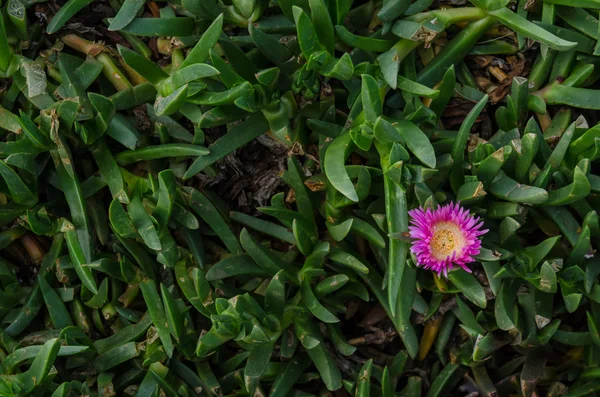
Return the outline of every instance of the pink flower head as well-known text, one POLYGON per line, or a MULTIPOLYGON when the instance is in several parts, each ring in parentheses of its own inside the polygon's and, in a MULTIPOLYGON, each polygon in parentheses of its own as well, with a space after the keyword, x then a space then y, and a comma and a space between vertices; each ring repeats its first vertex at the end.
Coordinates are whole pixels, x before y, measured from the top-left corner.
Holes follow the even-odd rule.
POLYGON ((412 226, 409 226, 409 234, 412 239, 411 251, 416 257, 418 266, 435 271, 440 275, 443 274, 447 276, 448 271, 452 270, 454 263, 468 272, 472 272, 466 264, 474 261, 474 256, 479 254, 481 246, 480 236, 488 232, 488 230, 481 230, 483 223, 479 218, 472 215, 458 204, 450 203, 434 210, 418 208, 409 211, 412 226))

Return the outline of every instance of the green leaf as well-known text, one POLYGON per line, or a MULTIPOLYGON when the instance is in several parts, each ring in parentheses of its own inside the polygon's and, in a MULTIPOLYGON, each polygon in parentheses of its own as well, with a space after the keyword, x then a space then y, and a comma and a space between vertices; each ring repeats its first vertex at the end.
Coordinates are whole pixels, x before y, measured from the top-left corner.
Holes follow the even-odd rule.
POLYGON ((282 270, 272 278, 265 292, 265 303, 264 308, 266 313, 274 316, 279 319, 283 317, 285 309, 285 272, 282 270))
POLYGON ((330 259, 335 262, 348 267, 360 273, 367 274, 369 271, 363 262, 355 256, 351 254, 338 249, 332 249, 332 251, 329 255, 330 259))
POLYGON ((108 214, 111 225, 114 231, 119 235, 126 238, 136 238, 138 235, 137 231, 131 220, 129 216, 125 211, 122 205, 116 197, 111 203, 109 207, 109 214, 108 214))
POLYGON ((190 207, 210 226, 225 245, 232 253, 241 253, 242 249, 238 240, 213 202, 208 196, 195 189, 190 189, 190 207))
POLYGON ((175 200, 176 188, 176 181, 174 172, 169 169, 161 171, 158 175, 159 187, 157 204, 152 214, 159 226, 159 228, 165 229, 167 226, 172 213, 175 200))
POLYGON ((99 372, 106 371, 118 365, 126 362, 138 356, 140 352, 135 342, 129 342, 113 348, 95 358, 92 362, 93 367, 99 372))
POLYGON ((171 157, 198 156, 208 155, 210 152, 207 148, 197 145, 178 143, 149 146, 144 148, 133 150, 129 150, 121 151, 114 159, 121 165, 126 165, 141 161, 152 160, 171 157))
POLYGON ((145 0, 125 0, 122 5, 117 14, 112 20, 108 28, 108 29, 112 31, 116 31, 120 30, 128 25, 137 15, 139 11, 145 4, 145 0))
POLYGON ((179 67, 181 69, 194 64, 203 63, 208 59, 208 55, 211 49, 216 45, 219 40, 219 37, 223 28, 223 14, 220 14, 206 30, 193 48, 179 67))
POLYGON ((271 222, 266 221, 240 212, 230 212, 230 219, 256 231, 295 245, 296 241, 294 235, 286 228, 271 222))
POLYGON ((179 111, 186 101, 188 92, 188 85, 184 85, 165 97, 159 95, 156 100, 154 105, 157 116, 167 116, 179 111))
MULTIPOLYGON (((299 326, 303 328, 307 331, 307 337, 318 342, 317 344, 309 348, 305 345, 308 354, 315 365, 327 389, 331 391, 338 390, 342 385, 342 380, 340 371, 334 360, 325 347, 320 338, 317 334, 313 324, 306 324, 306 320, 298 320, 299 326)), ((302 338, 298 338, 305 343, 302 338)), ((296 331, 298 334, 298 329, 296 331)))
POLYGON ((447 384, 450 380, 460 368, 460 363, 450 363, 444 367, 444 368, 435 379, 431 385, 426 397, 433 397, 441 395, 442 392, 447 384))
MULTIPOLYGON (((8 355, 3 361, 5 373, 11 373, 24 361, 34 358, 40 353, 44 346, 28 346, 19 349, 8 355)), ((62 357, 75 355, 87 352, 91 349, 86 346, 61 346, 57 355, 62 357)))
POLYGON ((515 203, 538 204, 545 203, 548 198, 548 194, 546 190, 537 187, 520 184, 502 173, 491 183, 489 190, 494 196, 515 203))
POLYGON ((249 32, 256 46, 261 53, 275 64, 275 65, 282 66, 294 56, 293 52, 289 50, 286 46, 282 44, 277 40, 261 30, 254 26, 254 24, 249 24, 249 32))
POLYGON ((154 250, 161 250, 161 243, 156 229, 150 216, 144 207, 140 195, 137 194, 132 197, 130 202, 127 206, 128 213, 134 227, 142 238, 145 244, 150 248, 154 250))
POLYGON ((477 169, 477 179, 483 182, 487 186, 492 182, 497 175, 500 170, 510 156, 512 152, 512 148, 509 146, 504 146, 499 149, 488 156, 481 161, 477 169))
POLYGON ((485 308, 487 305, 487 300, 484 289, 475 277, 471 274, 463 270, 459 269, 460 270, 455 270, 448 273, 448 278, 469 300, 481 308, 485 308))
POLYGON ((108 278, 105 278, 98 289, 98 293, 91 298, 87 300, 84 304, 88 307, 95 309, 99 309, 104 306, 108 297, 108 278))
POLYGON ((473 350, 473 360, 478 361, 483 361, 489 358, 493 353, 501 348, 509 342, 495 339, 491 333, 489 333, 482 337, 480 336, 478 337, 473 350))
POLYGON ((244 249, 260 267, 264 269, 268 273, 274 276, 280 271, 283 270, 290 281, 297 283, 297 269, 293 266, 274 254, 272 251, 258 243, 245 228, 244 228, 240 234, 240 242, 244 249))
POLYGON ((217 4, 216 0, 208 0, 200 2, 192 0, 183 0, 182 4, 184 8, 193 14, 204 19, 210 20, 218 17, 221 9, 217 4))
MULTIPOLYGON (((190 17, 168 17, 164 18, 136 18, 126 26, 119 31, 139 36, 153 37, 164 36, 175 36, 177 37, 188 36, 193 33, 194 25, 194 19, 190 17)), ((109 23, 112 23, 113 18, 108 18, 109 23)))
POLYGON ((189 179, 209 166, 224 157, 231 152, 256 138, 266 132, 269 127, 267 122, 262 114, 257 114, 248 118, 242 123, 232 128, 222 137, 213 143, 209 148, 210 154, 197 159, 184 174, 183 179, 189 179))
POLYGON ((60 342, 58 338, 53 338, 46 341, 38 354, 27 371, 17 375, 12 376, 13 382, 26 394, 30 393, 38 385, 42 384, 52 368, 56 358, 60 350, 60 342))
POLYGON ((566 205, 583 199, 590 194, 591 188, 588 178, 579 167, 575 167, 573 182, 566 186, 550 192, 548 196, 548 200, 543 204, 552 206, 561 205, 566 205))
POLYGON ((582 229, 578 239, 571 252, 567 259, 568 263, 575 265, 582 265, 592 252, 590 248, 590 236, 591 232, 588 226, 584 226, 582 229))
POLYGON ((515 179, 520 182, 523 183, 527 181, 528 172, 537 154, 539 146, 538 141, 538 136, 532 133, 526 133, 521 140, 521 151, 518 155, 515 166, 515 179))
POLYGON ((54 16, 50 22, 47 26, 46 31, 49 34, 53 34, 59 30, 63 26, 78 12, 92 2, 92 0, 69 0, 64 4, 54 16))
POLYGON ((523 366, 520 377, 521 381, 521 391, 525 397, 531 397, 535 392, 535 386, 538 380, 541 376, 545 367, 547 358, 543 355, 529 354, 526 359, 523 366))
POLYGON ((321 43, 327 50, 330 54, 334 54, 335 38, 333 24, 325 3, 323 0, 308 0, 311 12, 311 19, 318 38, 321 43))
POLYGON ((84 286, 94 294, 98 293, 97 285, 90 267, 86 266, 87 262, 80 238, 80 236, 76 231, 72 230, 73 225, 68 225, 65 235, 71 261, 79 278, 80 278, 84 286))
POLYGON ((326 323, 335 323, 341 321, 322 305, 318 300, 314 294, 311 288, 309 281, 305 278, 302 283, 301 287, 302 299, 304 303, 311 312, 316 317, 320 320, 326 323))
POLYGON ((42 276, 38 276, 38 283, 39 283, 41 292, 53 325, 59 329, 73 325, 73 323, 68 310, 62 300, 57 293, 42 276))
MULTIPOLYGON (((405 346, 408 352, 411 357, 416 357, 418 350, 418 343, 415 331, 410 319, 417 294, 416 285, 417 269, 405 261, 404 269, 401 273, 401 277, 399 289, 403 293, 398 293, 395 303, 396 323, 396 327, 405 346)), ((394 300, 389 303, 394 304, 394 300)))
POLYGON ((371 386, 370 381, 372 369, 373 359, 368 359, 363 365, 361 369, 358 374, 357 380, 356 391, 355 396, 360 397, 370 397, 370 392, 371 386))
POLYGON ((422 163, 431 168, 436 168, 436 155, 429 139, 421 130, 421 129, 412 123, 404 120, 398 120, 392 124, 399 133, 408 148, 422 163))
POLYGON ((118 48, 119 53, 123 58, 126 63, 154 85, 158 85, 170 76, 165 72, 155 63, 134 51, 120 45, 116 48, 118 48))
POLYGON ((424 97, 429 98, 436 98, 440 95, 440 91, 432 89, 421 84, 417 83, 402 76, 398 76, 397 88, 401 90, 415 95, 424 97))
POLYGON ((292 221, 292 232, 296 241, 296 244, 300 252, 305 255, 309 255, 312 251, 314 245, 312 237, 312 233, 303 226, 303 222, 298 220, 298 217, 292 221))
POLYGON ((336 241, 341 241, 346 238, 352 227, 353 219, 348 219, 341 223, 333 226, 330 222, 326 223, 326 226, 332 238, 336 241))
POLYGON ((251 84, 248 82, 244 82, 225 91, 217 92, 205 92, 187 98, 188 102, 200 105, 215 106, 232 105, 239 98, 247 96, 251 92, 252 88, 251 84))
POLYGON ((31 206, 37 203, 38 199, 37 195, 28 187, 17 173, 3 161, 0 159, 0 175, 3 179, 10 193, 10 196, 16 203, 31 206))
POLYGON ((321 50, 321 44, 319 43, 317 33, 313 24, 307 14, 299 7, 293 5, 292 9, 297 31, 298 42, 305 58, 308 59, 310 55, 320 50, 321 50))
POLYGON ((34 62, 25 62, 21 64, 21 74, 25 77, 27 93, 27 97, 34 97, 38 95, 46 94, 47 80, 45 72, 41 66, 34 62))
POLYGON ((262 344, 255 344, 252 348, 248 357, 244 371, 244 383, 248 391, 251 392, 256 389, 260 377, 264 372, 271 357, 273 351, 274 345, 273 343, 264 343, 262 344))
POLYGON ((588 331, 593 342, 597 347, 600 347, 600 328, 597 321, 594 317, 590 312, 586 312, 587 319, 588 331))
POLYGON ((161 291, 161 296, 164 303, 165 313, 169 329, 171 333, 175 340, 179 341, 183 335, 185 331, 184 324, 184 317, 180 310, 174 297, 170 290, 161 283, 160 287, 161 291))
POLYGON ((376 81, 372 76, 365 74, 361 75, 362 80, 361 93, 365 121, 369 123, 374 123, 375 121, 381 114, 383 107, 379 92, 379 88, 376 81))
POLYGON ((152 322, 156 328, 163 347, 168 357, 172 356, 174 349, 170 334, 163 304, 159 296, 155 282, 152 280, 146 280, 140 283, 140 288, 147 306, 152 322))
POLYGON ((310 364, 310 358, 305 354, 296 354, 292 359, 288 361, 283 371, 278 374, 270 391, 270 397, 285 397, 310 364))
POLYGON ((69 207, 71 215, 71 220, 77 233, 80 247, 85 257, 83 263, 88 263, 92 262, 92 256, 91 239, 86 207, 79 182, 75 175, 71 175, 68 170, 64 165, 65 162, 69 165, 73 164, 71 156, 57 158, 60 154, 51 152, 53 156, 56 167, 58 184, 59 188, 63 191, 69 207))
POLYGON ((555 270, 550 263, 546 261, 542 265, 540 272, 539 285, 536 285, 537 288, 544 292, 553 293, 557 293, 557 278, 555 270))
POLYGON ((112 197, 122 203, 128 204, 129 198, 126 192, 124 181, 119 168, 108 148, 104 139, 100 139, 91 147, 91 152, 103 178, 108 184, 112 197))
MULTIPOLYGON (((305 177, 304 175, 304 171, 297 159, 293 157, 288 157, 288 169, 286 173, 287 179, 289 181, 290 187, 294 189, 296 204, 299 212, 304 215, 314 229, 316 229, 314 218, 314 210, 311 196, 309 191, 304 182, 305 177)), ((317 238, 315 230, 307 230, 307 232, 317 238)))
POLYGON ((358 196, 354 186, 346 170, 345 164, 352 148, 352 140, 350 134, 346 133, 333 140, 329 145, 325 154, 324 167, 328 180, 332 186, 349 199, 355 202, 358 202, 358 196))
POLYGON ((458 192, 459 187, 464 183, 464 168, 463 164, 464 154, 466 150, 468 140, 472 126, 487 103, 488 97, 486 94, 471 110, 461 125, 457 135, 454 140, 452 147, 451 154, 454 161, 450 174, 450 184, 454 192, 458 192))
POLYGON ((407 10, 410 5, 410 2, 405 0, 385 0, 382 7, 379 11, 377 15, 382 21, 388 22, 393 20, 397 18, 403 14, 407 10))
POLYGON ((543 29, 524 18, 506 8, 502 8, 494 11, 489 11, 489 13, 500 20, 500 22, 504 24, 510 28, 526 37, 530 38, 548 46, 553 49, 560 51, 565 51, 575 47, 576 43, 564 40, 543 29))
POLYGON ((8 41, 8 36, 6 32, 6 27, 3 12, 0 16, 0 70, 5 71, 7 70, 10 64, 12 56, 12 51, 8 41))
POLYGON ((440 93, 437 98, 434 98, 429 106, 429 108, 437 115, 439 119, 442 115, 446 106, 454 94, 454 87, 456 83, 456 74, 454 70, 454 64, 448 68, 438 88, 440 93))
POLYGON ((397 42, 394 40, 386 40, 355 35, 350 32, 342 25, 336 25, 335 29, 337 37, 346 44, 353 48, 370 51, 381 52, 387 51, 397 42))
POLYGON ((185 67, 181 67, 174 72, 170 79, 171 85, 172 83, 174 89, 180 88, 184 85, 203 78, 217 76, 220 72, 214 67, 210 65, 202 63, 197 63, 185 67))
POLYGON ((270 275, 266 271, 255 263, 249 255, 245 254, 231 256, 220 261, 213 265, 206 274, 207 281, 214 281, 224 279, 230 277, 242 276, 249 277, 257 276, 264 277, 270 275))
MULTIPOLYGON (((464 28, 453 38, 451 42, 444 46, 442 50, 419 72, 417 82, 428 86, 432 86, 441 80, 450 67, 457 64, 462 61, 479 39, 495 21, 493 17, 489 16, 470 23, 464 28)), ((420 43, 407 40, 410 43, 420 43)))

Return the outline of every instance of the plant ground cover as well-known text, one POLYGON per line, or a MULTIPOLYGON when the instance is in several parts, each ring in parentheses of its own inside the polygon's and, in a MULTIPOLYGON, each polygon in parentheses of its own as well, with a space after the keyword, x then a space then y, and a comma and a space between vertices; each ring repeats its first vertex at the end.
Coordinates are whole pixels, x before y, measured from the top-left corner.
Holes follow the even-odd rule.
POLYGON ((297 0, 107 0, 0 0, 0 396, 265 396, 274 397, 353 396, 357 397, 516 396, 596 396, 600 391, 600 260, 595 254, 600 242, 600 119, 600 47, 599 0, 469 0, 297 0), (440 218, 428 232, 427 221, 440 218))

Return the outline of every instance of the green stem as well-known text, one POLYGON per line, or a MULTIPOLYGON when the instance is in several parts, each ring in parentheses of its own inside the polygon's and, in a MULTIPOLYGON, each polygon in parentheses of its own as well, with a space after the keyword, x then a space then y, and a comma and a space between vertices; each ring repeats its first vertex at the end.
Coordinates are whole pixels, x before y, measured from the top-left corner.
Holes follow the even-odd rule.
POLYGON ((111 57, 103 51, 105 50, 103 45, 86 40, 74 34, 69 34, 61 37, 61 41, 68 46, 87 55, 94 56, 97 60, 103 64, 103 73, 118 91, 120 91, 134 87, 123 73, 116 65, 111 57))
POLYGON ((178 69, 183 62, 185 58, 182 50, 180 49, 174 49, 172 52, 171 56, 172 60, 172 70, 173 72, 178 69))
POLYGON ((105 53, 101 53, 95 58, 103 64, 103 73, 107 78, 113 85, 117 91, 122 91, 134 87, 131 83, 120 69, 116 65, 110 56, 105 53))
POLYGON ((49 77, 62 84, 62 78, 59 71, 54 67, 49 64, 47 64, 47 73, 49 77))

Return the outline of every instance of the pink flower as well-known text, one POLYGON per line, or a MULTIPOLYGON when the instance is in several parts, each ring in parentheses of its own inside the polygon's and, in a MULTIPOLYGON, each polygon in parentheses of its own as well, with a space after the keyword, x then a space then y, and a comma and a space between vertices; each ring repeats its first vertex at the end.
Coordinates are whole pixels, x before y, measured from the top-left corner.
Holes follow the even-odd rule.
POLYGON ((481 246, 480 236, 488 232, 488 230, 481 230, 483 223, 479 218, 472 215, 458 204, 451 203, 434 210, 418 208, 409 211, 412 226, 409 226, 409 234, 412 239, 411 251, 416 257, 418 266, 428 269, 447 276, 448 271, 453 269, 454 264, 460 266, 467 272, 471 272, 467 264, 474 261, 474 256, 479 254, 481 246))

